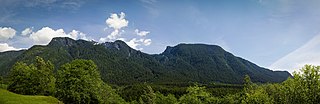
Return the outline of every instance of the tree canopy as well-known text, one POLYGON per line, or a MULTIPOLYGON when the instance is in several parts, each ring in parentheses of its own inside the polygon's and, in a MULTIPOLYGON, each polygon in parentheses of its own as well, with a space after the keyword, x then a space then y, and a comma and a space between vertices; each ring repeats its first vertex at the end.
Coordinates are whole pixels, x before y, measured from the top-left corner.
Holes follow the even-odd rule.
POLYGON ((55 89, 55 78, 53 72, 54 68, 52 63, 49 61, 45 61, 40 57, 36 57, 36 62, 33 64, 28 65, 25 63, 21 62, 17 62, 13 67, 11 70, 10 75, 10 83, 8 87, 8 90, 16 93, 28 95, 51 95, 54 93, 55 89))
MULTIPOLYGON (((60 100, 67 104, 117 104, 129 103, 136 104, 231 104, 260 104, 258 103, 269 104, 279 103, 282 104, 299 104, 303 103, 312 104, 316 102, 320 102, 320 66, 306 65, 297 72, 294 72, 293 77, 290 77, 285 81, 281 83, 271 83, 265 84, 257 83, 253 83, 248 75, 244 76, 243 90, 233 90, 238 92, 234 93, 230 93, 222 96, 218 96, 214 93, 209 91, 205 86, 198 84, 185 88, 184 91, 177 93, 172 90, 178 90, 173 87, 168 88, 171 90, 166 89, 164 94, 161 89, 162 87, 158 85, 152 85, 152 87, 147 83, 139 85, 126 86, 122 88, 112 87, 102 81, 99 71, 95 63, 91 60, 77 59, 63 65, 59 69, 57 73, 53 73, 54 67, 50 61, 46 61, 40 57, 35 57, 35 63, 27 64, 23 62, 17 62, 12 68, 10 72, 8 90, 19 94, 30 95, 49 95, 57 97, 60 100), (117 94, 120 92, 121 96, 117 94), (125 101, 122 97, 126 99, 125 101)), ((183 88, 179 88, 181 91, 183 88)))
POLYGON ((78 59, 68 63, 67 63, 61 66, 57 73, 57 80, 56 85, 57 91, 56 96, 64 102, 69 103, 94 104, 112 102, 119 102, 124 101, 115 93, 114 93, 110 86, 106 85, 101 79, 100 74, 94 62, 90 60, 84 60, 78 59))

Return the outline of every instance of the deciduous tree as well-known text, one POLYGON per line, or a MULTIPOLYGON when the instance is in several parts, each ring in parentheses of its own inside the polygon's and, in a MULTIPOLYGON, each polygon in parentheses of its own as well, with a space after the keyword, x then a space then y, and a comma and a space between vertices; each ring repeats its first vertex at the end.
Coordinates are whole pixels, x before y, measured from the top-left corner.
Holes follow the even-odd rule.
POLYGON ((113 91, 111 87, 104 83, 101 79, 100 74, 94 62, 90 60, 84 60, 78 59, 68 63, 67 63, 61 66, 57 73, 57 80, 56 84, 57 90, 56 97, 63 101, 65 103, 87 104, 93 104, 114 103, 125 103, 123 99, 113 91))
POLYGON ((53 94, 55 90, 55 78, 53 73, 54 67, 50 61, 45 61, 40 57, 36 56, 36 62, 33 64, 28 65, 25 63, 21 62, 17 62, 13 67, 11 70, 9 77, 10 83, 8 87, 8 91, 9 90, 16 93, 30 95, 53 95, 53 94))

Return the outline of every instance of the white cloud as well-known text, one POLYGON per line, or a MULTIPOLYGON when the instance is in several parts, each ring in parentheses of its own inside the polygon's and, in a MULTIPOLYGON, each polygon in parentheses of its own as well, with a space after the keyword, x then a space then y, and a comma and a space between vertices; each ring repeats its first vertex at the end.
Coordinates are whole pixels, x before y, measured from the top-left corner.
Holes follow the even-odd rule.
POLYGON ((114 30, 111 34, 106 37, 111 40, 115 40, 120 37, 123 32, 124 34, 124 29, 123 31, 122 29, 120 33, 119 30, 114 30))
POLYGON ((0 27, 0 41, 5 41, 9 39, 14 37, 16 33, 16 30, 15 30, 10 27, 0 27))
POLYGON ((60 29, 54 30, 49 27, 43 27, 43 28, 37 31, 32 33, 29 38, 33 40, 34 44, 40 45, 44 45, 48 44, 51 40, 52 38, 57 37, 68 37, 73 39, 82 39, 86 40, 87 38, 86 39, 86 34, 80 32, 76 30, 72 30, 70 33, 66 34, 63 29, 60 29), (80 38, 79 37, 80 35, 80 38))
POLYGON ((122 28, 127 27, 129 22, 129 21, 125 19, 125 13, 121 12, 119 15, 115 13, 111 14, 111 15, 108 19, 107 17, 106 24, 109 26, 104 29, 105 31, 108 28, 112 28, 113 30, 110 35, 107 36, 107 38, 100 38, 100 42, 112 41, 117 39, 122 35, 120 34, 124 33, 124 29, 123 31, 122 28))
POLYGON ((21 32, 21 35, 26 36, 32 33, 33 29, 33 27, 29 28, 27 28, 21 32))
POLYGON ((37 31, 32 33, 30 36, 30 37, 34 42, 34 44, 43 45, 44 45, 48 44, 51 40, 52 38, 57 37, 68 37, 64 31, 63 29, 54 30, 48 27, 43 27, 43 28, 37 31))
POLYGON ((109 40, 106 38, 100 38, 99 41, 100 43, 107 42, 109 40))
POLYGON ((131 40, 127 42, 128 41, 125 41, 131 48, 139 50, 142 50, 142 48, 138 48, 138 46, 142 45, 139 43, 142 41, 135 39, 137 38, 135 38, 131 39, 131 40))
POLYGON ((20 50, 18 49, 8 45, 7 43, 0 43, 0 52, 8 51, 13 50, 20 50))
POLYGON ((122 30, 121 31, 119 30, 115 30, 111 32, 111 34, 106 37, 103 37, 99 39, 100 40, 98 41, 103 43, 104 42, 118 40, 121 38, 121 34, 122 34, 126 31, 122 30))
MULTIPOLYGON (((16 48, 12 46, 9 45, 10 43, 14 45, 20 44, 29 45, 45 45, 49 43, 54 37, 67 37, 77 40, 75 39, 79 39, 88 40, 87 35, 81 32, 76 30, 72 30, 71 32, 67 33, 62 29, 59 29, 55 30, 49 27, 44 27, 39 30, 33 30, 33 27, 27 28, 20 32, 22 36, 19 36, 15 37, 16 31, 10 27, 0 27, 0 52, 11 50, 19 50, 23 48, 16 48), (9 42, 7 42, 8 39, 12 39, 10 38, 14 38, 14 40, 9 42)), ((27 47, 29 46, 24 46, 24 48, 27 47)))
POLYGON ((68 34, 70 35, 72 39, 77 39, 79 32, 80 31, 73 30, 68 34))
POLYGON ((145 39, 143 42, 145 46, 149 46, 151 43, 151 39, 145 39))
MULTIPOLYGON (((77 39, 90 40, 85 36, 87 35, 81 32, 80 31, 78 35, 81 37, 77 39)), ((89 36, 89 38, 90 38, 90 37, 89 36)))
POLYGON ((140 48, 138 47, 142 45, 147 46, 149 46, 151 43, 151 39, 145 39, 145 36, 149 34, 151 32, 147 31, 140 31, 137 29, 134 30, 134 34, 129 34, 135 36, 131 36, 130 35, 131 39, 127 39, 130 41, 126 41, 127 38, 124 38, 126 37, 121 35, 126 35, 124 30, 123 28, 128 26, 129 21, 125 19, 125 13, 121 12, 120 14, 116 14, 116 13, 111 14, 109 18, 107 18, 106 22, 107 26, 104 30, 112 28, 113 30, 108 36, 100 38, 99 41, 100 42, 104 42, 117 40, 121 40, 127 43, 131 48, 139 50, 141 50, 144 48, 140 48), (139 36, 141 37, 136 37, 139 36))
POLYGON ((107 38, 113 40, 117 38, 119 35, 120 37, 119 30, 114 30, 111 34, 107 36, 107 38))
POLYGON ((139 36, 145 36, 151 32, 148 31, 140 31, 137 29, 135 29, 135 34, 139 36))
POLYGON ((76 30, 72 30, 71 32, 67 34, 69 36, 73 39, 80 39, 87 40, 89 39, 85 36, 87 35, 81 32, 76 30))
POLYGON ((270 69, 279 70, 286 70, 292 73, 294 71, 299 71, 298 69, 302 68, 305 64, 320 65, 320 43, 320 34, 314 37, 305 44, 299 48, 292 52, 281 58, 275 62, 269 67, 270 69))
POLYGON ((139 50, 143 50, 143 48, 140 48, 138 47, 142 45, 147 46, 151 44, 151 39, 140 39, 134 38, 129 41, 127 41, 123 38, 120 38, 122 39, 118 39, 123 41, 127 43, 125 44, 129 44, 127 45, 134 49, 139 50))
POLYGON ((129 22, 125 19, 125 13, 121 12, 119 15, 114 13, 112 14, 111 15, 106 21, 106 24, 109 25, 107 26, 116 30, 120 30, 122 28, 127 27, 129 22))

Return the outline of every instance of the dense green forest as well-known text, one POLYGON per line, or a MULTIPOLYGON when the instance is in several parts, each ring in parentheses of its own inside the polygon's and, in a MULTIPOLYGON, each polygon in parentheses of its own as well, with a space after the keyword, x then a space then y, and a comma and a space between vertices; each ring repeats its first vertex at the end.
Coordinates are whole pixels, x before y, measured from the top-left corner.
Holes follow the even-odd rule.
POLYGON ((49 61, 44 60, 40 57, 35 57, 35 62, 29 64, 22 62, 18 62, 13 65, 8 76, 6 77, 1 77, 1 86, 9 85, 6 87, 1 87, 17 94, 30 95, 37 95, 54 96, 64 103, 69 104, 123 104, 127 103, 138 104, 231 104, 242 104, 263 103, 270 104, 277 103, 282 104, 317 103, 320 99, 320 66, 307 65, 298 72, 294 73, 292 78, 290 77, 285 81, 281 83, 253 83, 248 75, 244 76, 243 80, 245 83, 240 85, 215 83, 205 84, 200 83, 186 84, 162 84, 145 83, 126 85, 115 85, 104 82, 102 79, 98 68, 94 61, 89 60, 77 59, 65 64, 61 65, 58 70, 54 73, 54 65, 49 61))
POLYGON ((216 45, 198 44, 179 44, 173 47, 168 46, 165 51, 159 54, 149 54, 130 48, 125 42, 118 40, 114 42, 97 43, 93 41, 75 40, 65 37, 56 37, 58 38, 53 38, 49 44, 44 46, 35 45, 27 50, 16 51, 0 52, 0 75, 8 75, 10 68, 17 62, 22 62, 29 64, 36 62, 34 57, 39 56, 46 60, 50 60, 54 67, 54 73, 64 64, 76 59, 81 59, 92 60, 96 64, 101 75, 102 80, 110 84, 123 85, 128 85, 147 82, 147 83, 168 84, 191 84, 195 83, 210 84, 213 82, 217 83, 242 84, 245 75, 249 75, 253 82, 266 83, 282 82, 292 75, 286 71, 273 71, 259 66, 242 58, 236 56, 226 51, 221 47, 216 45))

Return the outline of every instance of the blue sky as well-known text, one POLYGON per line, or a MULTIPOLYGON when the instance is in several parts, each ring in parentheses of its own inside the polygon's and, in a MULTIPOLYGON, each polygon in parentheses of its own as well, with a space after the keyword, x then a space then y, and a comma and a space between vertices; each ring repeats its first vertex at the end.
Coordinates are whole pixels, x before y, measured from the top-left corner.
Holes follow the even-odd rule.
POLYGON ((144 52, 152 54, 163 52, 166 46, 173 46, 180 43, 197 43, 214 44, 219 45, 231 53, 249 60, 261 66, 277 70, 287 70, 291 72, 295 69, 299 68, 305 64, 311 64, 320 65, 320 59, 316 59, 320 54, 319 42, 320 18, 320 13, 319 0, 174 0, 69 0, 0 0, 0 51, 14 50, 24 48, 28 48, 36 44, 45 45, 54 37, 60 36, 78 39, 94 40, 99 42, 112 41, 119 39, 125 41, 131 46, 144 52))

